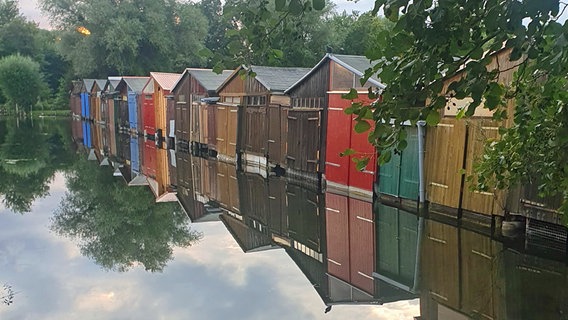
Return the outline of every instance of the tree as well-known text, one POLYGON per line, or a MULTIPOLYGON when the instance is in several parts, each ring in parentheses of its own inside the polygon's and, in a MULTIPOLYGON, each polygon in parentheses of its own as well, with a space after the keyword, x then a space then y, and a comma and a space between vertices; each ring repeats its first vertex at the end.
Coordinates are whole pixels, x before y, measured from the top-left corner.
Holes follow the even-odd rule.
POLYGON ((41 89, 45 86, 40 69, 39 64, 28 57, 17 54, 0 59, 0 87, 2 92, 11 103, 25 108, 29 110, 37 101, 41 93, 41 89))
POLYGON ((19 17, 20 15, 19 9, 18 6, 18 1, 14 0, 0 0, 0 27, 19 17))
POLYGON ((76 239, 83 254, 92 259, 104 269, 126 271, 138 264, 143 265, 146 270, 154 272, 162 270, 171 259, 174 246, 185 247, 190 246, 201 238, 202 234, 190 229, 186 216, 180 211, 178 203, 156 203, 152 192, 147 187, 129 187, 112 175, 112 171, 99 167, 82 157, 76 163, 72 171, 67 174, 67 182, 68 192, 53 216, 51 229, 61 235, 76 239))
POLYGON ((62 32, 59 44, 61 54, 72 64, 74 74, 81 77, 105 77, 111 74, 147 74, 151 71, 179 71, 188 66, 198 66, 205 63, 205 59, 195 53, 203 48, 207 30, 207 21, 194 3, 169 0, 111 1, 102 0, 90 1, 41 0, 43 11, 49 14, 52 21, 62 32), (90 31, 89 36, 77 33, 77 27, 83 27, 90 31))
POLYGON ((223 9, 223 19, 231 26, 226 31, 225 36, 228 42, 224 50, 217 52, 210 50, 202 53, 211 59, 215 71, 219 71, 227 67, 235 67, 240 64, 252 64, 274 66, 313 66, 320 58, 331 38, 331 31, 326 25, 326 20, 332 15, 333 5, 324 6, 319 10, 314 10, 310 7, 306 7, 306 11, 301 11, 292 13, 281 10, 279 0, 275 4, 260 0, 250 1, 233 0, 225 2, 223 9))

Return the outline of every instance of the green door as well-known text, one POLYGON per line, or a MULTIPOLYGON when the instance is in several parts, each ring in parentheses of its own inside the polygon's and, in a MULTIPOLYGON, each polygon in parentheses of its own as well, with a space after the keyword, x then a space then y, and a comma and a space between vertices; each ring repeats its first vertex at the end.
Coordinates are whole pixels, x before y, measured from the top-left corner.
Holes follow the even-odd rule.
POLYGON ((400 191, 399 196, 406 199, 418 199, 419 184, 418 155, 418 135, 416 127, 407 128, 407 148, 402 152, 400 170, 401 170, 400 177, 400 191))
POLYGON ((418 186, 419 182, 418 167, 418 136, 416 127, 407 127, 407 147, 399 154, 393 154, 391 160, 386 164, 381 166, 379 170, 379 193, 407 199, 418 199, 418 186))
POLYGON ((379 192, 385 194, 399 197, 400 166, 400 155, 394 153, 390 161, 379 168, 379 192))

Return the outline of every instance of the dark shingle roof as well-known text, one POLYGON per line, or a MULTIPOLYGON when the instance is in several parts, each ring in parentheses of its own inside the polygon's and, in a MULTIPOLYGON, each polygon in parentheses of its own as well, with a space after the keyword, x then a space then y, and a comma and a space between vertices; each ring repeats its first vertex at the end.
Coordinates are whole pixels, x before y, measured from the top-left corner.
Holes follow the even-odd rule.
POLYGON ((210 69, 185 69, 208 91, 213 90, 217 90, 218 87, 232 74, 233 70, 225 70, 220 74, 215 73, 210 69))
POLYGON ((123 79, 127 85, 130 91, 136 92, 138 93, 142 92, 143 89, 149 79, 149 77, 123 77, 123 79))
POLYGON ((282 67, 251 66, 251 70, 256 74, 256 79, 272 92, 283 92, 309 72, 310 68, 282 67))
MULTIPOLYGON (((373 66, 369 59, 364 56, 347 55, 333 54, 327 53, 321 61, 302 77, 288 88, 287 88, 286 92, 290 91, 307 78, 314 72, 324 63, 328 60, 332 60, 339 64, 360 77, 364 75, 365 70, 373 66)), ((375 77, 371 77, 368 81, 369 82, 381 89, 387 87, 381 83, 379 79, 375 77)))

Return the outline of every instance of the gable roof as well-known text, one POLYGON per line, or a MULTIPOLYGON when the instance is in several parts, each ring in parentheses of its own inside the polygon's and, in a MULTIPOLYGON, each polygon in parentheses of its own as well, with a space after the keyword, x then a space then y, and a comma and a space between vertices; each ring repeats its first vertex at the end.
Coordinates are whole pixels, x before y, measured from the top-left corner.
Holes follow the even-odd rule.
POLYGON ((269 90, 273 92, 275 91, 279 91, 283 92, 311 70, 308 68, 298 68, 276 67, 255 66, 251 66, 252 71, 256 73, 256 79, 261 83, 269 90))
POLYGON ((233 70, 224 70, 219 74, 215 73, 212 69, 190 68, 186 68, 172 89, 175 90, 180 83, 186 74, 189 74, 205 88, 209 92, 216 91, 219 86, 232 74, 233 70))
POLYGON ((93 79, 83 79, 83 85, 84 83, 83 90, 89 92, 91 91, 93 86, 95 82, 95 80, 93 79))
POLYGON ((109 80, 108 84, 110 85, 112 90, 115 90, 122 79, 122 77, 118 76, 109 76, 108 79, 109 80))
POLYGON ((289 67, 277 67, 255 66, 254 65, 249 67, 241 66, 234 71, 231 76, 224 81, 218 89, 219 91, 230 82, 233 78, 239 74, 240 70, 244 69, 256 73, 255 79, 272 92, 283 92, 309 72, 311 69, 307 68, 289 67))
POLYGON ((99 88, 100 91, 104 90, 108 80, 106 79, 96 79, 95 82, 99 88))
MULTIPOLYGON (((316 65, 307 73, 297 81, 288 88, 284 93, 287 93, 296 87, 306 79, 318 69, 318 68, 329 60, 331 60, 342 66, 350 71, 360 77, 364 76, 365 70, 373 66, 368 58, 364 56, 348 55, 344 55, 327 53, 316 65)), ((386 86, 382 83, 375 76, 368 78, 368 82, 369 82, 381 89, 384 89, 386 86)))
POLYGON ((148 77, 136 77, 132 76, 130 77, 123 77, 122 79, 131 91, 139 93, 142 92, 143 89, 146 84, 150 78, 148 77))
POLYGON ((158 84, 163 90, 171 91, 174 87, 180 78, 182 74, 173 73, 151 72, 150 73, 150 77, 152 77, 158 84))

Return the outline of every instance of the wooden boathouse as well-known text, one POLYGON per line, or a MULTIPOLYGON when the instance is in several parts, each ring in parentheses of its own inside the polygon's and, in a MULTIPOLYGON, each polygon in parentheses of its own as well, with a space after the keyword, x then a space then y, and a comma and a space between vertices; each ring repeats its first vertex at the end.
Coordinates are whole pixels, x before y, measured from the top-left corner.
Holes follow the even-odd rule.
MULTIPOLYGON (((207 128, 206 124, 202 125, 200 120, 207 118, 200 116, 202 113, 207 114, 207 104, 200 99, 218 96, 216 90, 227 78, 232 72, 232 70, 225 70, 219 74, 214 73, 211 69, 186 68, 172 90, 174 96, 175 106, 175 140, 182 148, 187 149, 194 145, 194 149, 199 149, 198 146, 202 140, 201 135, 201 127, 207 128)), ((205 140, 204 145, 208 144, 205 140)))
MULTIPOLYGON (((155 122, 154 126, 155 130, 156 142, 159 148, 168 148, 163 143, 167 143, 166 139, 171 136, 173 137, 173 131, 175 131, 174 114, 173 108, 168 108, 168 103, 173 106, 173 102, 168 102, 170 100, 166 97, 170 95, 171 91, 180 78, 181 74, 154 72, 150 72, 150 79, 147 85, 151 87, 146 89, 144 95, 145 102, 145 107, 150 107, 150 111, 152 108, 152 103, 148 101, 148 97, 151 91, 150 88, 154 90, 151 94, 153 100, 153 108, 155 113, 154 118, 155 122)), ((148 116, 150 122, 152 116, 148 116)))
POLYGON ((149 79, 149 77, 124 76, 115 89, 119 92, 116 100, 115 98, 115 104, 118 99, 120 110, 120 119, 122 127, 134 134, 138 134, 143 132, 141 119, 139 119, 140 113, 139 98, 138 98, 149 79))
POLYGON ((81 99, 81 117, 86 120, 92 120, 91 116, 90 99, 90 93, 92 88, 95 81, 94 79, 83 79, 83 86, 82 86, 80 95, 81 99))
POLYGON ((377 78, 370 78, 363 87, 359 82, 365 70, 372 66, 367 57, 361 56, 326 54, 320 62, 298 81, 285 91, 291 97, 291 107, 288 112, 287 126, 288 125, 286 165, 290 173, 314 178, 324 173, 327 186, 343 193, 347 192, 356 193, 371 197, 376 169, 376 152, 374 146, 367 141, 367 135, 354 133, 354 116, 343 113, 354 102, 370 103, 367 97, 368 87, 377 92, 385 87, 377 78), (369 165, 362 172, 356 169, 353 158, 370 157, 369 165), (360 94, 358 99, 352 100, 341 99, 342 94, 348 93, 354 87, 360 94), (357 154, 343 157, 339 154, 349 148, 356 150, 357 154))
POLYGON ((72 81, 72 85, 70 95, 70 101, 69 99, 70 108, 72 115, 75 118, 80 118, 82 114, 82 101, 81 103, 82 93, 83 81, 82 81, 74 80, 76 81, 72 81))
POLYGON ((229 128, 219 130, 219 133, 228 131, 229 136, 215 137, 220 143, 216 146, 218 153, 232 155, 235 146, 236 152, 241 158, 243 167, 249 167, 254 171, 266 175, 269 161, 274 165, 283 163, 285 154, 286 116, 286 111, 285 107, 289 106, 289 97, 283 92, 310 70, 305 68, 290 68, 255 66, 248 68, 241 66, 232 73, 218 89, 219 102, 214 106, 219 115, 216 115, 217 128, 229 128), (234 147, 231 135, 236 129, 232 115, 237 107, 238 128, 234 147))
POLYGON ((102 93, 107 83, 108 79, 95 79, 92 88, 90 88, 90 113, 92 118, 95 123, 102 124, 103 122, 103 112, 102 97, 102 93))

